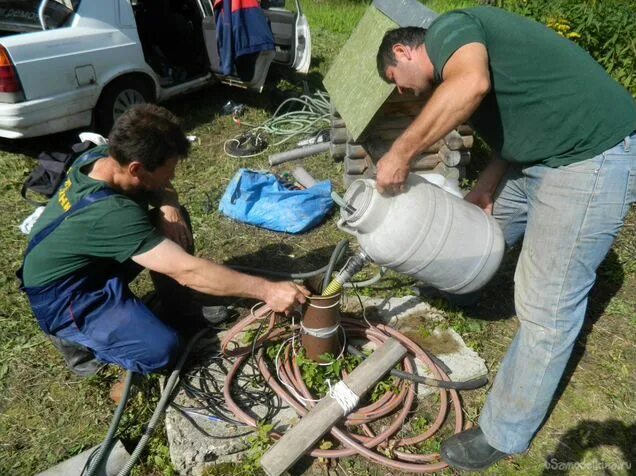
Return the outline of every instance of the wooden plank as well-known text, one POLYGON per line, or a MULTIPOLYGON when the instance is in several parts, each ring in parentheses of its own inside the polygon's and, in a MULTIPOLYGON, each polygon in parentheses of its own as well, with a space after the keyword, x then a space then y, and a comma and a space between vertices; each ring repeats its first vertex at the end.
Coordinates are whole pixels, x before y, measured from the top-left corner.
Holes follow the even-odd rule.
POLYGON ((330 134, 330 141, 334 144, 345 144, 348 139, 348 130, 345 128, 332 128, 330 134))
MULTIPOLYGON (((438 153, 439 149, 443 146, 443 142, 440 141, 437 145, 431 148, 437 150, 429 150, 417 156, 413 162, 411 168, 415 170, 427 170, 436 166, 442 161, 442 157, 438 153)), ((373 163, 377 163, 389 149, 391 145, 391 141, 386 141, 376 137, 365 143, 365 149, 370 159, 373 163)))
POLYGON ((376 136, 371 138, 365 142, 364 147, 374 163, 381 159, 381 158, 390 148, 392 141, 386 141, 376 136))
POLYGON ((461 136, 462 138, 463 144, 462 149, 470 149, 473 147, 474 143, 474 136, 472 135, 464 135, 466 136, 461 136))
POLYGON ((348 174, 355 175, 362 175, 368 168, 367 162, 365 158, 354 158, 347 156, 344 158, 345 164, 345 169, 348 174))
POLYGON ((386 101, 386 103, 415 102, 419 101, 425 103, 432 94, 433 90, 428 91, 416 96, 412 93, 408 92, 400 93, 395 89, 391 94, 386 101))
POLYGON ((403 116, 383 117, 379 117, 378 119, 374 120, 369 130, 369 135, 380 130, 391 129, 400 129, 404 130, 414 121, 414 116, 403 116))
MULTIPOLYGON (((314 407, 263 456, 260 462, 262 467, 269 476, 279 476, 291 467, 300 457, 311 449, 346 413, 337 401, 330 396, 326 396, 314 407)), ((360 397, 364 395, 389 371, 406 355, 407 351, 397 340, 390 338, 345 378, 344 382, 351 391, 360 397)))
POLYGON ((462 135, 456 130, 452 130, 449 134, 445 136, 444 141, 450 150, 463 150, 472 148, 474 141, 474 135, 462 135))
POLYGON ((463 166, 454 167, 450 167, 446 166, 443 162, 440 162, 433 170, 434 173, 437 173, 442 175, 449 179, 459 179, 460 177, 465 175, 465 171, 463 166))
POLYGON ((357 140, 391 93, 395 87, 384 82, 378 75, 376 64, 376 55, 385 32, 398 26, 373 6, 369 6, 363 17, 349 39, 341 49, 324 79, 323 83, 337 111, 345 121, 353 139, 357 140))
POLYGON ((425 154, 415 159, 411 165, 410 169, 416 171, 425 170, 430 170, 435 168, 441 161, 441 157, 437 154, 425 154))
POLYGON ((361 145, 348 143, 346 146, 346 157, 354 159, 358 159, 363 158, 367 156, 366 150, 361 145))
MULTIPOLYGON (((382 147, 385 154, 388 150, 388 149, 397 138, 402 135, 405 129, 395 128, 394 129, 376 130, 367 139, 365 145, 370 142, 376 146, 366 150, 375 160, 377 154, 378 148, 376 142, 382 142, 387 144, 382 147)), ((444 141, 440 140, 432 145, 422 152, 424 154, 438 153, 441 148, 446 146, 444 141)), ((378 156, 376 160, 380 160, 378 156)))
POLYGON ((462 135, 471 135, 473 134, 473 130, 471 126, 467 124, 463 124, 457 127, 457 131, 462 135))
POLYGON ((382 107, 381 112, 383 117, 398 115, 396 116, 406 115, 414 117, 420 113, 424 105, 422 102, 418 102, 410 101, 412 102, 396 103, 387 103, 382 107))
POLYGON ((460 150, 463 146, 463 140, 461 135, 455 130, 453 130, 444 137, 444 141, 450 150, 460 150))

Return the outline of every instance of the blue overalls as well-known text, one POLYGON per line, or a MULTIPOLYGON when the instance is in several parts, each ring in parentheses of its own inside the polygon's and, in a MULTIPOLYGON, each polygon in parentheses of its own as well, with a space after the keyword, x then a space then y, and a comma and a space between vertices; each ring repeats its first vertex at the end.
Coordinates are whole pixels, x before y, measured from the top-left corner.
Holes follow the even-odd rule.
MULTIPOLYGON (((47 285, 36 287, 24 287, 22 279, 22 267, 17 273, 38 323, 44 332, 82 345, 93 351, 97 359, 106 363, 111 363, 141 374, 147 374, 166 368, 175 358, 179 349, 180 341, 178 333, 159 319, 128 288, 129 283, 141 269, 134 262, 132 266, 105 259, 103 266, 91 265, 74 272, 47 285)), ((106 199, 117 192, 106 187, 83 198, 34 236, 28 245, 25 256, 57 228, 67 218, 78 213, 95 202, 106 199)))

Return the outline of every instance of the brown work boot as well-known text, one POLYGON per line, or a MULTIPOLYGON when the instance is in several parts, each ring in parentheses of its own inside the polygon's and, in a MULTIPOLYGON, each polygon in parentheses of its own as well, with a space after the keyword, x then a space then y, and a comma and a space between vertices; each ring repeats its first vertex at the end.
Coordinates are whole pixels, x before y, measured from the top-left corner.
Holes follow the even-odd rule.
MULTIPOLYGON (((119 405, 124 395, 125 391, 127 372, 124 371, 119 377, 116 382, 112 384, 109 393, 109 397, 115 404, 119 405)), ((143 377, 139 374, 134 373, 133 376, 129 393, 128 399, 130 399, 135 391, 137 391, 140 384, 143 377)))
POLYGON ((118 379, 111 387, 109 392, 109 396, 112 401, 117 405, 119 405, 123 396, 125 387, 125 374, 122 374, 118 379))

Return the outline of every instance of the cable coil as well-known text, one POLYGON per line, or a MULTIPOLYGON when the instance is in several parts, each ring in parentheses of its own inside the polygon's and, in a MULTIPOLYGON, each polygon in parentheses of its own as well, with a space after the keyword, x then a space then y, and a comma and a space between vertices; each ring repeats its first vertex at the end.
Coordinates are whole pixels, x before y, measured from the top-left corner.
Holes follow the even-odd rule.
POLYGON ((311 95, 303 95, 297 98, 288 98, 280 104, 271 118, 259 125, 241 121, 241 124, 252 128, 246 133, 238 135, 224 143, 224 150, 227 156, 237 158, 247 158, 261 155, 268 146, 265 136, 270 136, 278 139, 270 145, 278 146, 300 135, 321 134, 325 128, 330 126, 330 101, 326 92, 318 91, 311 95), (258 144, 258 147, 244 147, 249 136, 249 143, 258 144))

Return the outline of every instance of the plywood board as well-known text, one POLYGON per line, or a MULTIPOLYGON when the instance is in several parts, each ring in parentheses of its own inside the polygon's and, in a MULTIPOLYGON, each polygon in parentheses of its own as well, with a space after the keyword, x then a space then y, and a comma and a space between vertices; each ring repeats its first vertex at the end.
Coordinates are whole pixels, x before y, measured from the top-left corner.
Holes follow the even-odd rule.
POLYGON ((323 82, 337 111, 345 121, 348 129, 353 139, 357 140, 394 89, 394 86, 386 83, 378 76, 376 64, 376 57, 379 46, 386 31, 399 26, 373 6, 370 6, 349 39, 343 47, 332 65, 323 82))

